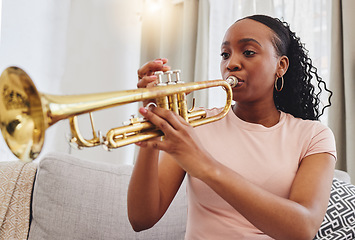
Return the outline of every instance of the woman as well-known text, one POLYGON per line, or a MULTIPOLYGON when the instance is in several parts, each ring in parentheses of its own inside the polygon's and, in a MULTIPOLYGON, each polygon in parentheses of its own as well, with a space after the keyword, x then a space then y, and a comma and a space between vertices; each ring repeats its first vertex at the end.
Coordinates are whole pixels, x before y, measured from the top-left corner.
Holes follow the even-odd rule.
MULTIPOLYGON (((287 25, 276 19, 262 15, 254 15, 237 21, 227 30, 221 48, 221 72, 224 79, 232 75, 238 77, 239 83, 233 90, 233 97, 235 104, 225 118, 219 121, 193 129, 183 119, 172 112, 159 108, 150 109, 140 108, 140 113, 164 132, 165 136, 164 141, 156 139, 136 144, 141 146, 133 172, 128 193, 128 213, 131 224, 136 231, 151 227, 162 217, 176 193, 187 172, 188 216, 186 234, 186 239, 313 239, 321 224, 327 207, 331 186, 336 157, 334 138, 331 131, 317 121, 319 117, 319 100, 310 81, 315 76, 318 83, 324 83, 318 76, 300 41, 287 25)), ((166 59, 158 59, 144 65, 138 70, 139 80, 138 87, 152 87, 156 82, 156 78, 151 72, 169 70, 166 59)), ((212 115, 218 109, 212 109, 207 112, 212 115)))

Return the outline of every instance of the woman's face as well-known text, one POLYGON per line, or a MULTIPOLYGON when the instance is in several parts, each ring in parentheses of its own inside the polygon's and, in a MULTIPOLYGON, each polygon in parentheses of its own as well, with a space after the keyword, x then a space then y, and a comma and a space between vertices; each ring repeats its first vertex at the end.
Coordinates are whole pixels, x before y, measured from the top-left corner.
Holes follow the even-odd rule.
POLYGON ((232 74, 237 77, 239 81, 238 85, 233 90, 233 99, 238 102, 242 103, 256 103, 259 101, 273 101, 273 94, 274 82, 277 75, 282 76, 279 71, 280 63, 280 57, 278 57, 272 41, 273 35, 273 31, 261 23, 250 19, 243 19, 232 25, 226 32, 221 48, 221 71, 223 79, 225 79, 232 74))

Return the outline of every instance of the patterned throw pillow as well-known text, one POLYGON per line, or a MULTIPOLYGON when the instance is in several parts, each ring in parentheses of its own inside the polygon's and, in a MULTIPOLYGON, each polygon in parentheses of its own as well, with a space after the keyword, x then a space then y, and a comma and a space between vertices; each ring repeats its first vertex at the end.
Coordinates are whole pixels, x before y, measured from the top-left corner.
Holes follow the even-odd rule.
POLYGON ((327 211, 321 226, 317 234, 314 239, 331 240, 340 240, 355 239, 355 186, 353 185, 334 178, 331 190, 330 199, 328 205, 327 211))

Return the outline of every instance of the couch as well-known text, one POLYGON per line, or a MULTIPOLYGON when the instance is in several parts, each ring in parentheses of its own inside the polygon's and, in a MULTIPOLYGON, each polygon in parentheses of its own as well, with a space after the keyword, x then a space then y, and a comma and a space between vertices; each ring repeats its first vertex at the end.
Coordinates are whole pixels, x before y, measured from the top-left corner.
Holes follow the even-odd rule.
MULTIPOLYGON (((34 182, 31 203, 31 218, 28 235, 28 240, 56 239, 60 240, 71 239, 122 239, 126 240, 135 239, 184 239, 187 210, 187 205, 185 187, 185 180, 168 210, 161 220, 151 229, 137 233, 132 230, 127 217, 126 198, 128 185, 133 166, 129 165, 115 165, 97 162, 91 162, 82 160, 66 154, 54 153, 44 156, 38 164, 36 176, 34 182)), ((341 171, 335 171, 335 178, 340 179, 344 182, 351 182, 348 174, 341 171)), ((329 234, 328 230, 322 234, 329 234)), ((327 220, 328 226, 331 221, 327 220)))
POLYGON ((168 212, 154 228, 143 232, 137 233, 133 231, 128 221, 126 200, 128 185, 133 166, 129 165, 116 165, 85 161, 65 154, 49 154, 40 161, 33 191, 32 210, 32 219, 29 234, 29 240, 54 239, 77 239, 128 239, 184 239, 187 206, 184 187, 181 188, 174 200, 168 212))

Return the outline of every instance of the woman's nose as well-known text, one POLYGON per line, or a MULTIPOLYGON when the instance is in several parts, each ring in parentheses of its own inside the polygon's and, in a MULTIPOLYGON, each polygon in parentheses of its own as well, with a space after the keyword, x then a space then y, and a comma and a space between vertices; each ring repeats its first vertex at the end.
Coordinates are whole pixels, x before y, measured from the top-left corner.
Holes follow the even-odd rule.
POLYGON ((229 60, 228 64, 227 65, 227 69, 232 72, 235 71, 237 71, 241 70, 241 65, 239 60, 235 57, 232 58, 232 56, 229 60))

